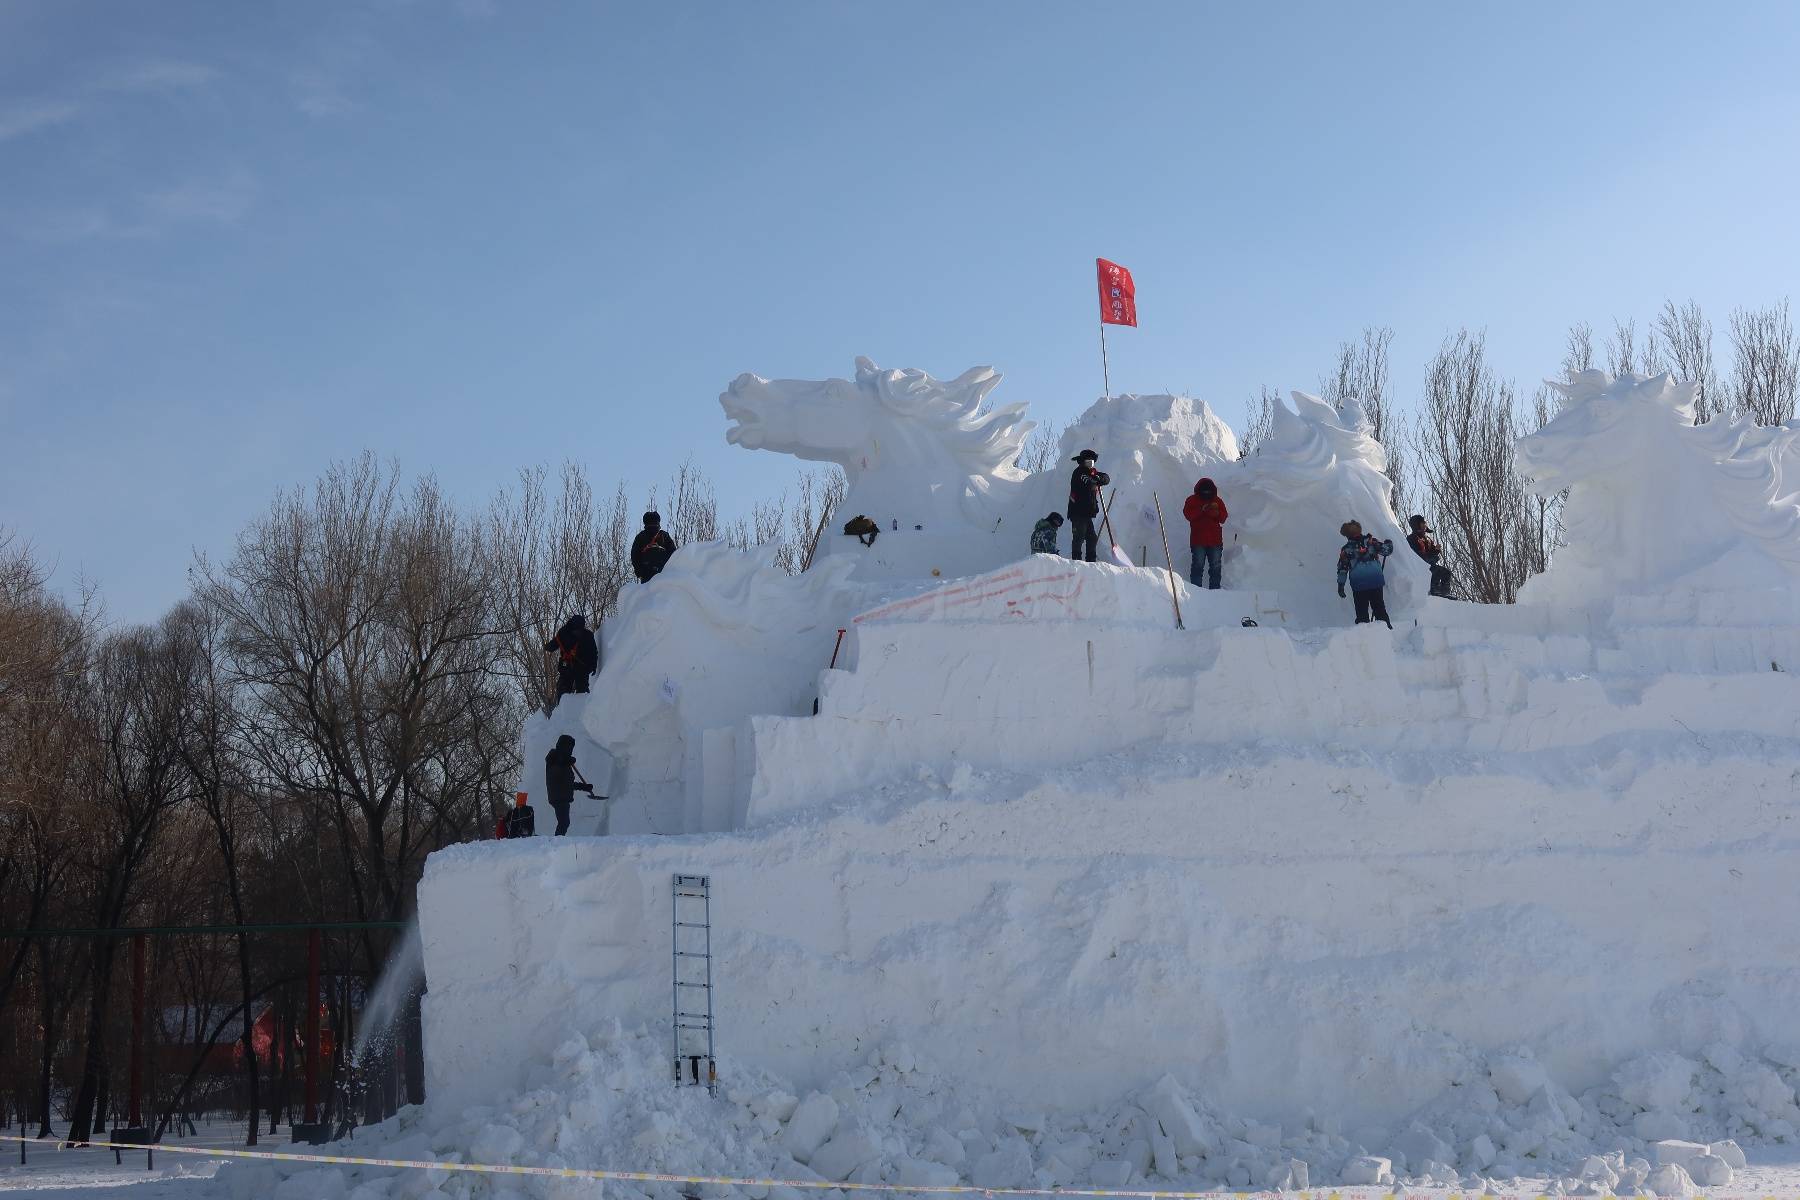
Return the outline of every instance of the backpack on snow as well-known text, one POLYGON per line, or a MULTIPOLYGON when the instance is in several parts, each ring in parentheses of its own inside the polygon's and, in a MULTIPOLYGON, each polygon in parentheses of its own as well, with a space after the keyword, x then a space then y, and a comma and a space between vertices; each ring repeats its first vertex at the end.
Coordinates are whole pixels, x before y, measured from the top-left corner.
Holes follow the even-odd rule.
POLYGON ((870 546, 878 535, 880 531, 878 524, 865 515, 860 514, 844 524, 843 531, 845 535, 856 536, 866 546, 870 546))

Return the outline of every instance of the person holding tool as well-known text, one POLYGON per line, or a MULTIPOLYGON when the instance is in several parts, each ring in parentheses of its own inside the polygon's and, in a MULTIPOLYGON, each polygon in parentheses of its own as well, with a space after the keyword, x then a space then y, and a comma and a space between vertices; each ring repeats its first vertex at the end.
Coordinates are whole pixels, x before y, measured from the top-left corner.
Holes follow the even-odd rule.
POLYGON ((1091 449, 1083 449, 1073 459, 1078 465, 1072 474, 1067 513, 1071 527, 1070 559, 1095 562, 1099 535, 1095 520, 1102 514, 1100 492, 1111 483, 1109 474, 1097 470, 1097 453, 1091 449))
POLYGON ((566 835, 569 825, 571 807, 575 790, 582 790, 593 796, 593 788, 578 772, 573 751, 576 739, 565 733, 559 737, 554 747, 546 755, 546 789, 549 801, 557 819, 554 836, 566 835))

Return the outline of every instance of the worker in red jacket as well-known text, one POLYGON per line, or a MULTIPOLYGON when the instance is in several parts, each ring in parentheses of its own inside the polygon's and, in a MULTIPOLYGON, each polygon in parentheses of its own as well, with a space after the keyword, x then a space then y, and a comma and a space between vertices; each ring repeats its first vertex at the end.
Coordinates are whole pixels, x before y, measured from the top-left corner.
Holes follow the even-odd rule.
POLYGON ((1223 536, 1223 525, 1228 518, 1228 509, 1218 494, 1214 480, 1202 477, 1195 486, 1194 493, 1184 502, 1183 513, 1190 525, 1191 568, 1190 581, 1196 587, 1204 586, 1214 590, 1221 588, 1223 536), (1203 566, 1209 581, 1202 584, 1203 566))

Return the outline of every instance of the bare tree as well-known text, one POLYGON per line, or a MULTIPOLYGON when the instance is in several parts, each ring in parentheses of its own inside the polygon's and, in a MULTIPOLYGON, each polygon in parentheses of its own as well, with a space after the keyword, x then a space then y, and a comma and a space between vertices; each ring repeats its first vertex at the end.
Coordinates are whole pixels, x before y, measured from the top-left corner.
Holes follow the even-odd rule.
POLYGON ((1735 413, 1764 426, 1781 424, 1795 417, 1797 397, 1800 393, 1800 350, 1790 318, 1788 302, 1785 298, 1777 304, 1759 310, 1735 309, 1730 317, 1734 356, 1730 391, 1735 413))
POLYGON ((1062 429, 1053 422, 1047 421, 1037 425, 1027 436, 1014 463, 1018 468, 1028 473, 1037 473, 1057 466, 1062 429))
POLYGON ((1692 300, 1678 309, 1672 300, 1666 302, 1656 321, 1656 328, 1667 348, 1672 370, 1678 379, 1696 383, 1695 423, 1703 423, 1721 411, 1724 397, 1713 363, 1713 330, 1711 322, 1705 318, 1697 302, 1692 300))
POLYGON ((1565 375, 1570 377, 1582 371, 1593 368, 1594 352, 1591 324, 1582 320, 1571 326, 1565 338, 1565 354, 1561 364, 1565 375))
POLYGON ((652 488, 649 499, 649 507, 661 511, 663 526, 680 546, 720 537, 716 492, 711 481, 690 457, 680 465, 659 499, 658 489, 652 488))
POLYGON ((1272 430, 1274 408, 1281 403, 1278 391, 1265 384, 1247 405, 1248 421, 1244 434, 1239 440, 1240 460, 1252 456, 1269 436, 1272 430))
MULTIPOLYGON (((91 900, 91 920, 95 929, 120 929, 138 893, 139 870, 150 853, 166 813, 183 797, 175 756, 175 713, 154 683, 164 648, 152 630, 135 629, 107 637, 96 655, 85 701, 93 729, 91 786, 86 793, 93 824, 83 832, 89 840, 78 856, 91 900)), ((107 1028, 118 939, 93 938, 82 1073, 70 1121, 70 1140, 91 1140, 97 1114, 104 1122, 104 1106, 100 1103, 108 1061, 107 1028)))
MULTIPOLYGON (((1564 544, 1563 510, 1568 494, 1566 490, 1548 497, 1526 491, 1527 520, 1521 524, 1518 559, 1522 560, 1526 576, 1541 573, 1547 569, 1555 551, 1564 544)), ((1528 434, 1544 427, 1554 417, 1554 398, 1551 388, 1541 383, 1533 393, 1529 427, 1524 431, 1528 434)))
POLYGON ((1608 369, 1615 375, 1631 372, 1648 376, 1660 373, 1665 367, 1663 355, 1664 349, 1660 343, 1658 334, 1660 323, 1652 326, 1642 342, 1638 343, 1636 322, 1632 318, 1622 321, 1614 320, 1614 332, 1608 339, 1608 369))
POLYGON ((1518 428, 1513 385, 1496 377, 1486 356, 1485 335, 1462 331, 1446 341, 1428 365, 1423 401, 1414 438, 1414 454, 1419 474, 1438 516, 1437 529, 1472 599, 1490 603, 1510 603, 1534 566, 1535 525, 1524 482, 1514 463, 1512 449, 1518 428))
MULTIPOLYGON (((222 616, 226 648, 258 718, 246 726, 248 748, 269 779, 290 795, 306 798, 326 812, 340 855, 344 888, 358 918, 404 919, 425 854, 469 833, 471 816, 496 799, 507 764, 467 745, 474 722, 503 720, 508 707, 487 689, 500 646, 491 622, 491 565, 469 523, 455 512, 429 477, 401 496, 396 472, 367 457, 329 469, 312 491, 287 493, 240 537, 234 554, 222 571, 200 564, 202 595, 222 616)), ((407 1012, 407 1093, 412 1103, 423 1100, 416 1003, 407 1012)), ((371 974, 379 970, 387 946, 368 936, 362 944, 371 974)))
POLYGON ((524 703, 548 711, 553 702, 553 666, 542 647, 569 614, 586 614, 595 629, 614 611, 620 592, 631 577, 629 559, 630 509, 622 483, 605 506, 597 504, 584 470, 573 462, 563 464, 558 492, 552 495, 544 467, 521 471, 516 488, 503 489, 491 503, 478 529, 491 578, 495 624, 504 642, 496 667, 513 680, 524 703))
POLYGON ((1397 512, 1406 512, 1406 475, 1408 466, 1405 446, 1394 421, 1394 404, 1390 384, 1389 353, 1394 331, 1387 327, 1370 327, 1363 330, 1358 340, 1340 343, 1333 371, 1321 378, 1321 398, 1340 410, 1348 399, 1358 401, 1369 419, 1371 436, 1387 449, 1387 471, 1391 484, 1390 502, 1397 512))
MULTIPOLYGON (((174 710, 174 748, 188 793, 198 799, 216 843, 232 923, 242 927, 250 923, 242 869, 243 843, 247 836, 249 783, 242 748, 241 684, 233 678, 224 651, 225 628, 218 609, 190 598, 165 616, 160 630, 164 644, 156 684, 174 710)), ((259 1076, 253 1026, 255 1019, 252 958, 248 933, 240 931, 235 938, 241 1012, 240 1040, 250 1113, 259 1111, 259 1076)), ((257 1145, 258 1122, 253 1115, 248 1125, 247 1145, 257 1145)))
POLYGON ((789 514, 791 544, 798 553, 791 563, 783 563, 794 574, 810 568, 818 542, 847 492, 847 479, 842 469, 834 466, 825 469, 803 472, 799 479, 797 503, 789 514))

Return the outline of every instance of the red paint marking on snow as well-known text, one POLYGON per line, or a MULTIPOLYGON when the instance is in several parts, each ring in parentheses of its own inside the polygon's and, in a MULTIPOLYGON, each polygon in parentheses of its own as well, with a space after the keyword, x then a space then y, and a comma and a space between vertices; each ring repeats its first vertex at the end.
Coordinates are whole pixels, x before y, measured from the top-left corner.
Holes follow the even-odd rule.
MULTIPOLYGON (((1022 572, 1015 570, 985 581, 984 590, 976 590, 977 584, 961 585, 898 602, 856 617, 855 622, 882 619, 929 602, 941 601, 946 610, 978 604, 1024 589, 1046 587, 1075 578, 1075 587, 1063 595, 1044 593, 1007 601, 1008 607, 1024 602, 1048 598, 1064 603, 1078 596, 1085 584, 1085 577, 1079 572, 1071 571, 1045 579, 1016 579, 1022 572)), ((1004 615, 1026 615, 1016 613, 1004 615)))
MULTIPOLYGON (((1001 594, 1014 588, 1032 586, 1037 580, 1021 579, 1024 573, 1022 567, 1015 567, 996 575, 985 576, 970 582, 939 589, 903 600, 893 602, 852 618, 854 623, 878 620, 924 605, 939 601, 967 603, 1001 594), (979 588, 986 589, 964 600, 960 599, 979 588)), ((1069 572, 1064 575, 1052 577, 1052 580, 1073 577, 1079 573, 1069 572)))

